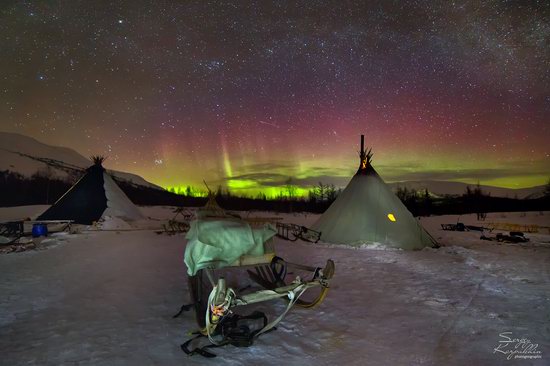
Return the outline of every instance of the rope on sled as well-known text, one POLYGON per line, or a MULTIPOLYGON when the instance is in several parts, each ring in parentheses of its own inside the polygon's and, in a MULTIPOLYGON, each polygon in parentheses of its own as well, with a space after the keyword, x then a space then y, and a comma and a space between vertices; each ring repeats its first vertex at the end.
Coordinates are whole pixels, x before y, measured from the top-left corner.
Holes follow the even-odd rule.
POLYGON ((265 314, 257 311, 247 316, 241 316, 233 313, 230 309, 231 304, 236 297, 236 294, 233 289, 228 288, 223 302, 219 305, 215 305, 214 302, 219 290, 215 285, 208 298, 207 308, 205 316, 206 325, 205 329, 199 332, 195 333, 195 337, 190 339, 181 345, 181 349, 188 355, 200 354, 201 356, 209 358, 216 357, 216 355, 206 350, 209 348, 220 347, 228 344, 232 344, 238 347, 243 347, 252 345, 254 340, 262 334, 275 330, 275 326, 282 320, 302 295, 307 289, 306 284, 302 284, 287 293, 289 300, 284 312, 271 322, 269 324, 265 314), (239 326, 240 321, 250 320, 251 319, 263 319, 263 326, 259 329, 252 331, 246 326, 239 326), (212 344, 190 350, 187 348, 196 338, 207 337, 212 344), (220 341, 213 338, 217 335, 222 335, 220 341))

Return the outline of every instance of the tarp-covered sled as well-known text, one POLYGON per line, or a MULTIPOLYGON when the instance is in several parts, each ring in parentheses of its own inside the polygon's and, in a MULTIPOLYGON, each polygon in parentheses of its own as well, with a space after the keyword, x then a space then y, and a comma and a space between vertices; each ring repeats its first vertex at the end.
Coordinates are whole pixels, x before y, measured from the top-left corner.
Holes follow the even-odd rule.
POLYGON ((227 344, 242 346, 250 345, 258 336, 273 329, 294 305, 308 308, 318 304, 325 298, 334 270, 334 263, 329 259, 324 268, 292 264, 276 256, 272 239, 276 233, 275 226, 266 219, 242 219, 222 212, 212 196, 207 205, 197 212, 197 219, 191 222, 191 226, 187 236, 188 241, 185 253, 185 261, 189 278, 189 287, 197 322, 201 329, 196 336, 182 345, 182 349, 188 354, 200 354, 206 357, 215 357, 206 349, 227 344), (287 303, 286 309, 269 323, 265 314, 256 311, 249 315, 243 316, 234 311, 237 307, 276 299, 286 299, 287 303), (208 338, 211 344, 191 349, 190 345, 196 338, 208 338), (308 300, 304 294, 309 288, 318 288, 316 295, 308 300), (249 283, 242 283, 245 277, 253 280, 256 289, 249 283), (290 279, 289 268, 295 277, 290 279), (295 276, 298 272, 303 276, 295 276))

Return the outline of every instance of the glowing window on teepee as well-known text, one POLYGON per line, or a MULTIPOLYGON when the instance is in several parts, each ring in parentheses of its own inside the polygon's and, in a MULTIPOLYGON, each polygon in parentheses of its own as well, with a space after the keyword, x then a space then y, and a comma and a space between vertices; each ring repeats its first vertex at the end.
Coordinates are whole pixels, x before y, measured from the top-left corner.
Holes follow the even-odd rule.
POLYGON ((395 222, 396 220, 395 216, 393 215, 395 214, 389 213, 388 212, 387 216, 390 221, 395 222))

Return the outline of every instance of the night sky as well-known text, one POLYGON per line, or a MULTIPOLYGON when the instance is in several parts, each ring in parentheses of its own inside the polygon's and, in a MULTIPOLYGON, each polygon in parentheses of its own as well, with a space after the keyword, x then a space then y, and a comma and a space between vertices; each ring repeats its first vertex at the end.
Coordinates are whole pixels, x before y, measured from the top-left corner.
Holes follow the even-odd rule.
POLYGON ((2 1, 0 20, 0 130, 28 135, 46 143, 70 147, 84 155, 107 154, 107 167, 135 173, 163 187, 194 185, 200 187, 203 179, 213 185, 223 184, 238 193, 274 192, 289 179, 305 188, 319 181, 344 186, 358 167, 359 134, 363 133, 374 152, 373 164, 385 181, 418 180, 450 180, 510 187, 525 187, 547 183, 550 173, 550 6, 546 1, 246 1, 224 2, 218 1, 151 2, 137 1, 2 1))

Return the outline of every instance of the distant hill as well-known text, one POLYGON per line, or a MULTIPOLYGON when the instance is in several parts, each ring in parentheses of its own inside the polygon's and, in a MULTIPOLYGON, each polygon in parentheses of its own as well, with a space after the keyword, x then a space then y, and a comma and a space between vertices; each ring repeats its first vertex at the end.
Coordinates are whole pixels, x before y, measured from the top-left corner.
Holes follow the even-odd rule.
MULTIPOLYGON (((440 197, 446 195, 461 195, 466 192, 467 186, 474 187, 477 185, 459 182, 439 181, 407 181, 403 182, 396 182, 388 184, 395 190, 399 187, 404 187, 415 190, 422 191, 426 189, 432 194, 440 197)), ((514 189, 490 186, 479 185, 483 192, 488 193, 493 197, 499 197, 518 198, 522 199, 527 198, 540 198, 544 190, 544 186, 537 186, 528 188, 514 189)))
MULTIPOLYGON (((87 168, 92 164, 90 160, 70 148, 47 145, 38 141, 33 138, 19 134, 14 133, 0 132, 0 171, 8 170, 29 177, 38 172, 47 172, 53 176, 62 179, 67 178, 69 174, 66 170, 50 165, 36 159, 51 159, 76 168, 87 168)), ((137 175, 130 173, 111 170, 108 170, 109 173, 120 179, 150 188, 159 189, 163 188, 149 182, 137 175)))

